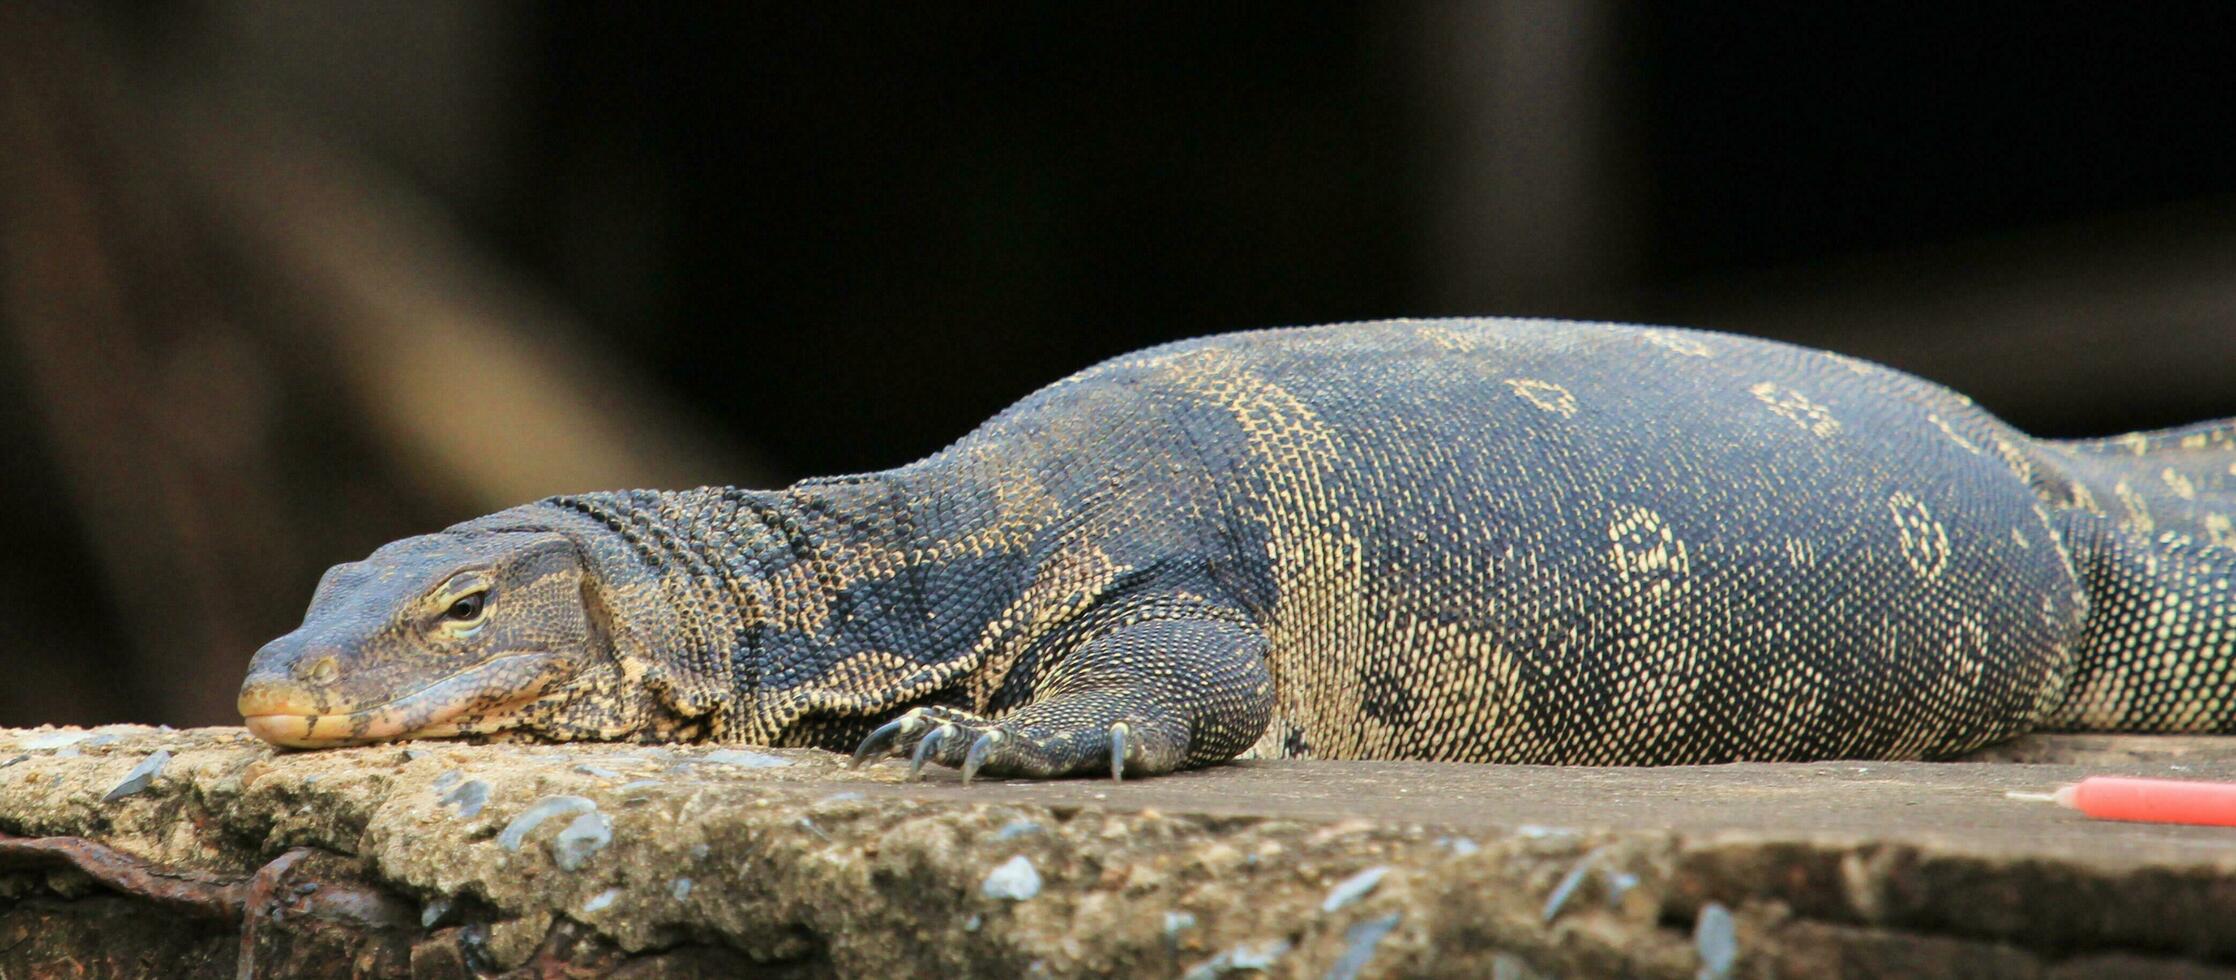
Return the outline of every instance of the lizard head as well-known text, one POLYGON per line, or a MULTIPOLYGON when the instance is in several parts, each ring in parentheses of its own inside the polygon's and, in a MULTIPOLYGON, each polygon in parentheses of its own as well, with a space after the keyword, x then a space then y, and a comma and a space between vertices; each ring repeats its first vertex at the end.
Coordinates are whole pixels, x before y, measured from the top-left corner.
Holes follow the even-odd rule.
POLYGON ((237 704, 251 733, 290 748, 342 745, 403 738, 487 734, 519 729, 548 738, 611 738, 632 728, 632 706, 605 703, 585 693, 618 688, 608 681, 618 673, 608 624, 585 561, 569 538, 548 530, 453 530, 391 542, 363 560, 335 566, 320 581, 301 626, 264 646, 252 660, 237 704))

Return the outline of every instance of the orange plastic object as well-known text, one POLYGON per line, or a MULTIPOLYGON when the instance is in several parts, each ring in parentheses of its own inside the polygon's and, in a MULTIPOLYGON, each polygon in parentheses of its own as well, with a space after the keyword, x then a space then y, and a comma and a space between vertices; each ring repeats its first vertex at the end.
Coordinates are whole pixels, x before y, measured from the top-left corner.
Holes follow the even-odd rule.
POLYGON ((2207 825, 2236 826, 2236 783, 2192 781, 2147 778, 2098 776, 2059 789, 2054 797, 2057 802, 2096 819, 2207 825))

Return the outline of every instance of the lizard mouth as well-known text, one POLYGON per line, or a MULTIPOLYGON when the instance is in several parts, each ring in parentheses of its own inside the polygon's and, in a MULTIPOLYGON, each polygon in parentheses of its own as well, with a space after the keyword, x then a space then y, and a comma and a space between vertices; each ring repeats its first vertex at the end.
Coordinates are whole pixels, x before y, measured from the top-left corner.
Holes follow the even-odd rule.
POLYGON ((311 711, 297 692, 265 686, 242 691, 238 705, 249 732, 274 745, 295 748, 315 748, 358 744, 411 737, 441 737, 492 732, 517 725, 519 710, 541 697, 568 673, 566 657, 536 650, 499 656, 377 705, 343 713, 311 711))

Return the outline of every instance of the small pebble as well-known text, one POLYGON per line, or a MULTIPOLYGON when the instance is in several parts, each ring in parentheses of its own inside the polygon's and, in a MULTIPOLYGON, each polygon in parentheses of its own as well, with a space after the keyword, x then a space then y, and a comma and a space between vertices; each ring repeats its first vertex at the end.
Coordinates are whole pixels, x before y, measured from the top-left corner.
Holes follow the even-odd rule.
POLYGON ((78 744, 72 744, 65 745, 55 751, 55 757, 60 758, 79 758, 82 754, 78 744))
POLYGON ((1527 838, 1538 839, 1560 836, 1574 836, 1577 832, 1568 828, 1554 827, 1532 824, 1524 824, 1517 827, 1515 831, 1517 835, 1527 838))
POLYGON ((832 802, 858 800, 864 799, 864 794, 854 791, 845 791, 827 795, 821 799, 825 802, 832 802))
POLYGON ((1031 834, 1044 832, 1044 828, 1037 822, 1026 820, 1017 820, 1009 823, 1000 828, 994 838, 998 841, 1004 841, 1031 834))
POLYGON ((62 731, 34 734, 21 740, 17 745, 18 749, 33 750, 58 749, 76 744, 91 737, 91 733, 62 731))
POLYGON ((1719 903, 1711 902, 1702 907, 1697 918, 1693 939, 1702 964, 1698 974, 1701 980, 1721 980, 1731 975, 1737 959, 1738 949, 1735 920, 1728 908, 1719 903))
POLYGON ((551 817, 591 812, 597 809, 595 802, 579 796, 563 795, 542 799, 518 814, 499 834, 498 844, 506 850, 517 852, 528 834, 540 824, 551 817))
POLYGON ((317 882, 304 882, 296 885, 293 889, 294 893, 298 895, 307 895, 316 892, 320 886, 317 882))
POLYGON ((608 888, 589 899, 583 904, 582 909, 585 913, 594 913, 611 906, 621 896, 621 888, 608 888))
POLYGON ((1180 933, 1198 926, 1198 920, 1192 913, 1167 911, 1163 917, 1163 933, 1166 939, 1170 940, 1177 939, 1180 933))
POLYGON ((711 849, 709 845, 704 843, 699 843, 693 845, 689 850, 689 854, 693 860, 703 860, 711 854, 711 849))
POLYGON ((1434 844, 1448 848, 1456 857, 1464 857, 1480 852, 1480 845, 1469 837, 1440 837, 1435 839, 1434 844))
POLYGON ((1284 939, 1257 944, 1239 944, 1230 950, 1233 954, 1229 962, 1238 969, 1264 971, 1270 969, 1279 958, 1287 953, 1293 947, 1290 942, 1284 939))
POLYGON ((826 842, 830 842, 832 838, 818 827, 810 818, 804 816, 797 819, 797 825, 826 842))
POLYGON ((963 922, 963 927, 966 932, 976 932, 982 927, 984 919, 982 914, 972 914, 963 922))
POLYGON ((679 901, 686 900, 691 893, 694 886, 693 879, 686 877, 679 877, 671 882, 669 890, 673 898, 679 901))
POLYGON ((623 784, 617 788, 617 792, 627 794, 661 786, 661 782, 657 780, 646 779, 633 781, 623 784))
POLYGON ((592 776, 605 779, 620 779, 622 774, 607 768, 585 763, 573 766, 573 771, 592 776))
POLYGON ((1491 980, 1539 980, 1543 976, 1518 955, 1502 951, 1494 954, 1492 961, 1491 980))
POLYGON ((1256 944, 1238 944, 1189 970, 1184 976, 1188 980, 1209 980, 1233 973, 1270 971, 1277 961, 1290 950, 1291 944, 1284 938, 1256 944))
POLYGON ((1386 865, 1378 865, 1356 873, 1333 887, 1324 899, 1321 908, 1324 913, 1332 913, 1353 903, 1371 893, 1392 869, 1386 865))
POLYGON ((1396 926, 1400 920, 1399 913, 1391 913, 1381 917, 1352 925, 1345 932, 1346 951, 1329 969, 1324 976, 1329 980, 1354 980, 1361 975, 1372 958, 1378 945, 1396 926))
POLYGON ((554 860, 563 870, 574 871, 582 867, 588 860, 611 842, 613 826, 611 817, 593 810, 578 816, 552 840, 551 849, 554 860))
POLYGON ((988 898, 1016 901, 1029 900, 1038 894, 1042 886, 1042 879, 1028 858, 1023 855, 1017 855, 995 868, 983 881, 981 891, 988 898))
POLYGON ((461 927, 458 933, 459 945, 471 970, 478 972, 495 972, 497 959, 490 947, 489 927, 482 923, 470 923, 461 927))
POLYGON ((103 796, 103 802, 111 802, 141 792, 149 787, 172 758, 168 751, 159 749, 141 762, 118 784, 103 796))
POLYGON ((464 778, 463 772, 459 770, 450 770, 438 776, 432 783, 433 788, 437 790, 444 790, 456 784, 464 778))
POLYGON ((430 756, 434 753, 427 749, 414 747, 405 749, 403 754, 406 761, 416 761, 430 756))
POLYGON ((1607 900, 1610 905, 1619 905, 1623 897, 1640 883, 1640 878, 1634 874, 1610 869, 1603 874, 1607 900))
POLYGON ((80 748, 90 748, 99 747, 115 743, 120 740, 118 735, 105 733, 91 736, 80 743, 80 748))
POLYGON ((423 909, 420 919, 423 929, 430 929, 446 919, 450 914, 453 908, 451 900, 447 897, 438 897, 427 904, 423 909))
POLYGON ((460 818, 473 818, 481 812, 489 797, 490 788, 488 784, 479 780, 469 780, 459 785, 439 800, 439 805, 448 806, 455 805, 458 809, 456 815, 460 818))
POLYGON ((12 757, 4 762, 0 762, 0 769, 8 768, 27 760, 31 757, 29 753, 22 753, 12 757))
POLYGON ((757 752, 729 749, 711 751, 702 757, 702 761, 751 768, 773 768, 793 765, 790 760, 777 756, 757 752))
POLYGON ((1600 851, 1594 850, 1584 856, 1558 884, 1548 898, 1542 910, 1542 921, 1549 924, 1555 920, 1568 902, 1584 883, 1600 855, 1600 851))

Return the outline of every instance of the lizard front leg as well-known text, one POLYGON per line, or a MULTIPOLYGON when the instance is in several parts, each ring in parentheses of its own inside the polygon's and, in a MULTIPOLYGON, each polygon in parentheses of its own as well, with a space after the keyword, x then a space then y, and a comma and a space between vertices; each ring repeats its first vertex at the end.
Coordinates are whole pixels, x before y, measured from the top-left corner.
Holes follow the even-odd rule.
POLYGON ((856 750, 855 765, 886 753, 909 753, 914 777, 927 761, 960 768, 966 782, 978 774, 1048 778, 1108 771, 1113 778, 1156 774, 1223 761, 1243 752, 1259 738, 1270 719, 1274 698, 1266 661, 1267 639, 1254 627, 1220 618, 1171 618, 1117 624, 1088 640, 1053 668, 1025 705, 997 720, 949 708, 916 708, 872 732, 856 750))

